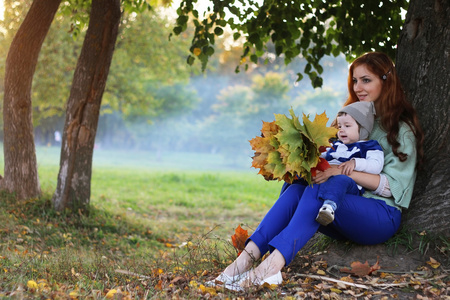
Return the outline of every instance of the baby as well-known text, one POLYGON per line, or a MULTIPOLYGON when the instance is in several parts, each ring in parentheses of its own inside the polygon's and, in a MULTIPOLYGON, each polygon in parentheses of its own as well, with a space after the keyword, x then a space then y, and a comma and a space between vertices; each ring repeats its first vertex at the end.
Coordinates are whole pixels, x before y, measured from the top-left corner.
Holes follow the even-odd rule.
POLYGON ((325 182, 319 185, 319 199, 325 200, 315 220, 325 226, 333 222, 335 212, 338 208, 340 203, 346 194, 353 194, 358 195, 364 193, 364 189, 348 176, 355 170, 367 173, 380 174, 384 164, 384 154, 382 149, 378 142, 374 140, 368 140, 369 135, 372 130, 375 116, 375 110, 373 102, 356 102, 342 108, 337 115, 338 134, 337 134, 339 141, 335 142, 322 156, 332 165, 338 165, 342 170, 342 175, 332 176, 325 182))

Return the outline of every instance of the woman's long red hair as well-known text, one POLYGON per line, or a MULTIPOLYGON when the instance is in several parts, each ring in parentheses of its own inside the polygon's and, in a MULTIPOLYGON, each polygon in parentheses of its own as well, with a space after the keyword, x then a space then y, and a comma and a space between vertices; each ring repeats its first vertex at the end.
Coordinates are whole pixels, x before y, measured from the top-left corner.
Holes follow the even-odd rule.
POLYGON ((351 65, 349 70, 348 85, 349 97, 343 106, 359 101, 353 89, 353 72, 356 67, 363 65, 371 72, 380 77, 383 81, 382 90, 379 99, 374 102, 377 115, 380 117, 380 123, 382 127, 387 133, 387 139, 392 148, 393 152, 402 162, 408 158, 406 154, 398 151, 400 144, 397 139, 399 132, 399 122, 402 121, 409 125, 416 138, 416 147, 418 158, 418 166, 422 165, 424 155, 423 148, 424 135, 417 116, 415 109, 407 99, 398 76, 393 62, 386 54, 378 52, 371 52, 363 55, 356 59, 351 65))

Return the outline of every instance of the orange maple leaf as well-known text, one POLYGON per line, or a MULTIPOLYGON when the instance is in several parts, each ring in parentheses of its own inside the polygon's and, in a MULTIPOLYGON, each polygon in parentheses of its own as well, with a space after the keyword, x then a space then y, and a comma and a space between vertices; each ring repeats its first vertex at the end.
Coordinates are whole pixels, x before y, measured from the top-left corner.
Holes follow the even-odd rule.
POLYGON ((372 274, 371 273, 381 268, 380 267, 378 258, 377 256, 377 261, 373 266, 369 266, 368 262, 366 261, 363 265, 362 263, 358 261, 351 263, 351 269, 345 268, 341 268, 340 271, 343 272, 348 273, 361 277, 372 274))
POLYGON ((330 167, 330 166, 327 160, 321 157, 320 156, 319 161, 315 168, 311 168, 311 176, 313 177, 317 176, 316 175, 317 170, 322 171, 324 171, 330 167))
POLYGON ((238 251, 238 256, 243 251, 245 247, 245 243, 249 236, 248 233, 248 231, 243 229, 239 224, 238 226, 235 230, 235 234, 231 236, 232 241, 233 245, 238 251))

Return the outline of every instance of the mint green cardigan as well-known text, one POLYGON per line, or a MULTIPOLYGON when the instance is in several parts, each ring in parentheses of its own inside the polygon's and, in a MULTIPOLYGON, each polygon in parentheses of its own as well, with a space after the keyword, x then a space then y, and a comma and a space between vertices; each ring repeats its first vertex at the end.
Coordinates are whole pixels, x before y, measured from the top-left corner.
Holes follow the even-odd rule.
POLYGON ((392 197, 387 198, 372 194, 370 191, 366 191, 363 196, 370 198, 374 198, 384 200, 388 205, 396 207, 400 209, 404 208, 408 208, 412 197, 416 175, 416 162, 417 158, 416 147, 416 140, 413 132, 407 124, 401 121, 400 125, 398 139, 400 146, 398 151, 407 154, 407 159, 403 162, 400 161, 398 157, 394 155, 391 145, 387 142, 387 134, 381 127, 379 123, 379 119, 376 119, 371 133, 369 139, 377 140, 383 149, 384 153, 384 166, 381 173, 387 177, 392 195, 392 197))

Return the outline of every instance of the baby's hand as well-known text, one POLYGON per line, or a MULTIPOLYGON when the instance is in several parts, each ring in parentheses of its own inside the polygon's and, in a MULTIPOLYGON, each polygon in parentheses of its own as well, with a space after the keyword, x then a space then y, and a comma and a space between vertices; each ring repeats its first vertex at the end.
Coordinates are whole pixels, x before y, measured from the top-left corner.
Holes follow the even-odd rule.
POLYGON ((342 174, 345 175, 350 176, 353 171, 355 167, 355 160, 352 159, 352 160, 345 162, 339 165, 338 168, 342 169, 342 174))

